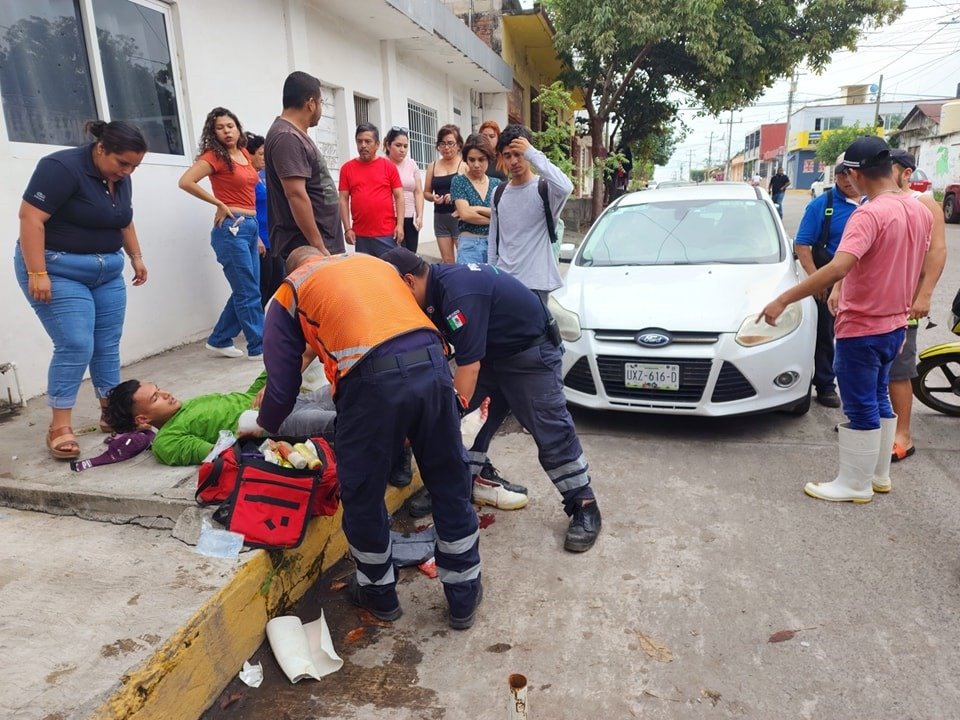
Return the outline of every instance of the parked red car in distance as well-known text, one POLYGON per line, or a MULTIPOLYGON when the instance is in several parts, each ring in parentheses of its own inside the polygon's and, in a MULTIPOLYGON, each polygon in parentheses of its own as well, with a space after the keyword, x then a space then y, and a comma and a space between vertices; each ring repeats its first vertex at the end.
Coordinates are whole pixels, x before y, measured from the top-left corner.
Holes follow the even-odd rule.
POLYGON ((944 218, 947 223, 955 223, 960 222, 960 183, 951 183, 945 188, 942 206, 943 210, 944 218))

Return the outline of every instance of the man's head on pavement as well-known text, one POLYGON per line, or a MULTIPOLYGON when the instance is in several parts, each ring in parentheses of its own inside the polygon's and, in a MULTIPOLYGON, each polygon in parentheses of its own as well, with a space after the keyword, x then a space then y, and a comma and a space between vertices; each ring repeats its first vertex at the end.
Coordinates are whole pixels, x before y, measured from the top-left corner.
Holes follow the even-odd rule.
POLYGON ((289 255, 285 264, 285 272, 289 274, 305 263, 316 257, 322 257, 323 255, 317 248, 308 245, 295 248, 289 255))
POLYGON ((847 169, 854 184, 861 193, 868 194, 868 189, 892 179, 892 162, 889 147, 885 141, 876 136, 861 136, 852 142, 844 152, 843 166, 847 169))
POLYGON ((360 162, 370 162, 374 160, 379 146, 379 131, 377 127, 371 123, 362 123, 356 127, 355 140, 360 162))
POLYGON ((142 383, 138 380, 132 379, 119 384, 109 393, 104 411, 105 419, 116 432, 130 432, 147 424, 160 429, 181 407, 181 401, 170 393, 162 390, 152 383, 142 383))
POLYGON ((300 71, 294 71, 286 78, 283 88, 283 107, 285 111, 292 110, 301 111, 304 115, 308 126, 312 127, 317 125, 321 116, 322 108, 321 83, 319 79, 307 73, 300 71))
POLYGON ((893 162, 894 176, 897 183, 902 189, 908 189, 910 179, 913 173, 917 168, 915 156, 902 148, 895 148, 890 150, 890 155, 893 162))
POLYGON ((421 257, 404 247, 395 247, 384 254, 381 259, 393 265, 397 270, 401 277, 411 290, 419 306, 425 310, 427 306, 427 287, 429 275, 429 266, 421 257))

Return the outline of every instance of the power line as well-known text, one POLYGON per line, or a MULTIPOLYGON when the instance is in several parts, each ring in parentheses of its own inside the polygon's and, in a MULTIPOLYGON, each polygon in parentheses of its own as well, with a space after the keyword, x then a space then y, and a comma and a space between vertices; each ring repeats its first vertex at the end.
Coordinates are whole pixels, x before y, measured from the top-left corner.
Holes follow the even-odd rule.
POLYGON ((909 54, 911 50, 921 46, 928 40, 944 30, 944 29, 949 26, 943 25, 928 36, 890 62, 878 69, 872 71, 871 74, 854 84, 859 84, 871 78, 897 62, 904 57, 909 54))

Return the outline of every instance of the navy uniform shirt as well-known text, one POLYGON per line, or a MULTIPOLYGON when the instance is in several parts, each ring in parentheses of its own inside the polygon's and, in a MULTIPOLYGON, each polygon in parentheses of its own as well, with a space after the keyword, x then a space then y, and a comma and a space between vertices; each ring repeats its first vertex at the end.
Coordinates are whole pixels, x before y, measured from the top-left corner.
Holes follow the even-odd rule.
POLYGON ((80 254, 100 254, 116 252, 122 248, 122 230, 131 224, 133 216, 131 182, 129 176, 114 183, 115 195, 111 196, 108 185, 94 165, 92 155, 94 143, 53 153, 40 160, 23 195, 23 201, 50 215, 44 233, 45 249, 80 254))
POLYGON ((427 313, 449 343, 455 347, 457 364, 462 366, 487 358, 502 359, 527 349, 533 341, 546 334, 547 314, 539 297, 518 280, 490 265, 473 263, 466 265, 431 264, 427 292, 427 313))

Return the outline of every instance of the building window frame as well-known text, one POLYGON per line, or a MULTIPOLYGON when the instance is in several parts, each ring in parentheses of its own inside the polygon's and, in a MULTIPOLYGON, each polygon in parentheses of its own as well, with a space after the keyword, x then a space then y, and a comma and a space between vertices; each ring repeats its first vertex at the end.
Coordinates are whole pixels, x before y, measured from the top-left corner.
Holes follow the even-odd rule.
POLYGON ((817 117, 814 121, 814 131, 834 130, 843 127, 843 116, 831 116, 829 117, 817 117))
MULTIPOLYGON (((171 4, 157 0, 125 0, 125 2, 160 13, 163 19, 170 59, 171 75, 183 152, 179 154, 149 151, 143 160, 147 164, 181 166, 188 165, 193 155, 191 138, 186 117, 181 55, 176 28, 175 8, 171 4)), ((103 65, 97 34, 94 0, 75 0, 82 28, 82 38, 87 56, 88 69, 93 90, 96 117, 86 118, 90 120, 100 119, 109 122, 111 119, 103 65)), ((68 145, 11 140, 4 113, 0 111, 0 146, 5 144, 12 157, 24 159, 38 159, 51 153, 72 146, 68 145)))
POLYGON ((438 129, 438 117, 437 110, 408 98, 407 102, 410 149, 409 156, 415 161, 420 169, 424 170, 435 158, 436 137, 438 129))

